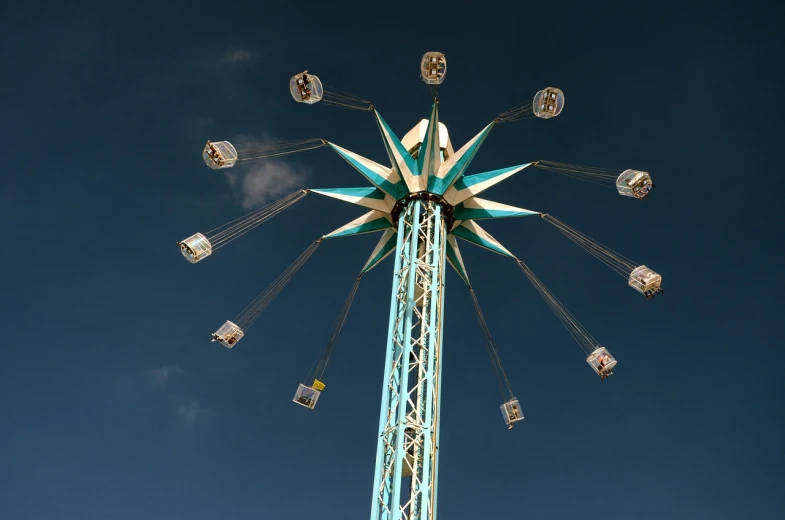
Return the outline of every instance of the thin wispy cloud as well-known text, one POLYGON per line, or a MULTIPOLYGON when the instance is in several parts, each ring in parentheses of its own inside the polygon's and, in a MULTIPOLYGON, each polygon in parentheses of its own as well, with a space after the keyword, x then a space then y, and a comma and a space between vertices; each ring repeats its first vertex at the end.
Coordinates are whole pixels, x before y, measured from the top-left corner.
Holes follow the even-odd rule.
POLYGON ((136 65, 134 87, 129 93, 129 99, 139 105, 157 102, 163 97, 175 95, 179 96, 184 91, 192 90, 194 83, 210 88, 215 103, 236 101, 252 94, 253 87, 246 79, 248 71, 258 66, 261 59, 259 54, 251 50, 240 48, 215 48, 206 50, 180 52, 175 59, 154 57, 140 65, 136 65))
POLYGON ((258 62, 258 56, 254 53, 246 49, 234 49, 224 53, 222 61, 228 64, 253 63, 258 62))
MULTIPOLYGON (((125 391, 136 396, 145 395, 147 399, 161 400, 169 407, 175 419, 184 421, 188 426, 193 426, 198 417, 210 411, 206 408, 202 408, 198 395, 193 390, 188 383, 188 372, 177 364, 167 363, 158 367, 128 372, 126 378, 125 391)), ((112 379, 115 385, 120 378, 114 377, 112 379)))
POLYGON ((177 409, 177 414, 182 417, 185 423, 192 427, 196 420, 199 416, 209 412, 209 410, 201 408, 199 401, 193 400, 190 404, 186 406, 182 406, 177 409))
MULTIPOLYGON (((279 159, 261 159, 247 165, 224 170, 226 179, 234 191, 244 209, 252 209, 263 205, 305 186, 310 175, 310 169, 279 159)), ((265 144, 272 144, 279 140, 271 136, 265 135, 259 138, 244 135, 234 137, 232 141, 242 157, 242 150, 265 144)))
POLYGON ((235 191, 244 209, 252 209, 263 205, 292 192, 304 185, 307 175, 290 164, 282 161, 269 161, 249 168, 243 172, 226 172, 226 179, 235 191))
POLYGON ((184 374, 184 371, 179 366, 167 364, 155 369, 151 369, 149 373, 155 383, 160 386, 166 386, 171 377, 184 374))

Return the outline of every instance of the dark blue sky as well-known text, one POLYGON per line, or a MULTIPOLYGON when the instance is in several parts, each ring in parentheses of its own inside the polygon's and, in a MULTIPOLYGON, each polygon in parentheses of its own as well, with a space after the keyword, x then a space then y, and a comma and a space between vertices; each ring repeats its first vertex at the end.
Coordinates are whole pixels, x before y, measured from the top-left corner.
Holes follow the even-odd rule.
POLYGON ((187 264, 174 242, 232 219, 274 193, 271 178, 293 187, 367 186, 367 182, 326 148, 232 172, 232 180, 205 167, 199 156, 205 140, 267 135, 282 139, 322 137, 381 162, 388 161, 371 114, 296 103, 286 89, 289 76, 306 68, 329 84, 370 99, 400 136, 430 111, 428 88, 418 80, 418 60, 428 49, 446 52, 450 71, 440 91, 441 115, 457 149, 496 115, 551 84, 565 90, 566 110, 553 121, 532 120, 496 127, 473 163, 471 174, 539 159, 651 171, 658 188, 642 203, 603 188, 530 168, 486 193, 487 198, 552 214, 664 276, 665 294, 650 302, 539 218, 487 222, 486 229, 526 262, 620 363, 613 378, 601 384, 579 349, 512 261, 462 243, 464 259, 527 420, 508 433, 499 413, 500 398, 467 290, 452 270, 447 277, 439 518, 631 519, 785 519, 785 448, 781 280, 785 212, 780 199, 783 9, 754 4, 569 3, 520 5, 486 2, 394 5, 315 3, 41 3, 4 6, 0 141, 6 151, 0 170, 0 262, 2 277, 0 364, 0 519, 357 519, 369 514, 392 264, 389 258, 363 280, 314 413, 290 402, 327 339, 331 322, 379 235, 326 242, 232 352, 209 342, 209 333, 237 313, 317 237, 338 227, 364 210, 314 195, 197 266, 187 264))

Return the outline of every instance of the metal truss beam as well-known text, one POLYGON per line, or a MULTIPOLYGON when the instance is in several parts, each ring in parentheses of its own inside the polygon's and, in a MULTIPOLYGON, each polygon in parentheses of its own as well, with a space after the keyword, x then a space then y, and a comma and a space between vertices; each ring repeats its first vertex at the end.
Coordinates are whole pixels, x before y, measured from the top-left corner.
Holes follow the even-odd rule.
POLYGON ((444 295, 445 229, 441 205, 432 200, 412 199, 400 215, 398 221, 398 238, 393 281, 388 339, 387 343, 373 494, 371 520, 435 520, 436 503, 441 375, 441 344, 444 295))

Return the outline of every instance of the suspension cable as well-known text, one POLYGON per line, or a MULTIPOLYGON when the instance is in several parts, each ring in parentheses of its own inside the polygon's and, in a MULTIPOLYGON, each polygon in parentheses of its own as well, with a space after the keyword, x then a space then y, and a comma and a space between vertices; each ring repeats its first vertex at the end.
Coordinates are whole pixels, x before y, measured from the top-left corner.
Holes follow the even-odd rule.
POLYGON ((604 168, 567 164, 544 160, 540 160, 533 163, 532 166, 547 171, 553 172, 565 176, 594 184, 603 185, 614 185, 620 174, 625 170, 604 168))
POLYGON ((595 350, 599 344, 588 331, 581 325, 555 296, 550 291, 523 261, 517 259, 517 263, 534 287, 556 315, 573 338, 587 355, 591 354, 595 350))
POLYGON ((633 261, 621 254, 608 248, 597 241, 583 234, 547 213, 540 216, 548 222, 556 227, 559 232, 609 267, 615 272, 624 278, 628 278, 630 274, 637 266, 633 261))
POLYGON ((209 241, 213 251, 225 245, 272 218, 284 210, 293 205, 307 195, 307 190, 297 190, 297 191, 267 205, 211 230, 204 234, 209 241))
MULTIPOLYGON (((431 97, 432 100, 436 100, 438 97, 438 90, 439 84, 432 84, 428 83, 427 86, 428 86, 431 97)), ((422 75, 421 74, 420 79, 422 79, 422 75)))
POLYGON ((518 121, 537 117, 533 112, 532 106, 534 101, 530 100, 529 101, 521 103, 506 111, 499 114, 496 119, 496 123, 504 123, 518 121))
POLYGON ((324 239, 320 238, 313 243, 285 270, 258 296, 242 311, 234 321, 239 326, 245 331, 257 320, 260 315, 287 284, 295 274, 317 249, 324 239))
POLYGON ((482 330, 485 339, 488 352, 496 376, 499 389, 505 402, 513 399, 514 395, 509 381, 503 368, 498 351, 492 338, 490 331, 480 307, 478 299, 473 288, 469 285, 469 290, 474 306, 478 321, 482 330))
POLYGON ((371 102, 359 97, 340 90, 336 88, 323 83, 323 93, 321 102, 331 105, 358 110, 368 111, 373 110, 373 106, 371 102))
POLYGON ((310 150, 326 146, 327 141, 320 138, 313 138, 300 140, 272 142, 270 143, 252 143, 242 146, 236 147, 238 155, 238 162, 248 161, 286 155, 310 150))
POLYGON ((362 278, 363 274, 359 274, 356 278, 348 296, 333 325, 327 346, 315 362, 316 368, 311 371, 312 377, 309 379, 323 380, 324 375, 330 362, 341 333, 362 278))

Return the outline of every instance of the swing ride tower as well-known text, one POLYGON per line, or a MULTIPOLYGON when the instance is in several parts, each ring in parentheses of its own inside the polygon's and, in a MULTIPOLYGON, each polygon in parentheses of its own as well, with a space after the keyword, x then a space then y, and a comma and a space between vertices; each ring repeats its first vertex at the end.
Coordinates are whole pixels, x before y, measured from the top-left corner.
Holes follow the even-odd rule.
POLYGON ((499 115, 456 152, 453 148, 446 127, 440 122, 437 89, 446 76, 446 59, 442 53, 428 52, 421 61, 421 76, 431 89, 434 100, 429 118, 421 121, 400 140, 371 103, 322 84, 318 77, 305 71, 292 77, 289 90, 297 102, 308 104, 320 102, 374 113, 391 166, 387 167, 321 138, 237 148, 227 141, 207 142, 202 159, 213 169, 229 168, 244 160, 261 159, 328 146, 371 183, 370 187, 299 190, 284 198, 205 234, 197 233, 178 243, 184 256, 195 264, 235 239, 260 225, 312 192, 367 208, 368 212, 332 232, 318 238, 236 318, 226 321, 211 337, 230 349, 238 342, 297 271, 325 240, 379 231, 384 233, 358 276, 334 326, 328 345, 311 375, 312 385, 300 384, 292 401, 313 410, 325 386, 322 380, 362 276, 391 254, 394 262, 370 520, 436 520, 437 506, 443 324, 446 264, 450 264, 468 287, 503 398, 500 410, 509 429, 524 418, 500 360, 459 251, 457 238, 516 261, 526 276, 587 355, 586 361, 603 381, 613 373, 617 360, 591 336, 536 276, 531 269, 475 222, 482 219, 537 216, 625 278, 629 286, 651 299, 661 291, 661 275, 614 252, 548 214, 481 199, 476 195, 530 166, 584 180, 614 184, 620 195, 643 200, 654 186, 647 171, 630 170, 618 171, 541 161, 465 176, 481 145, 495 125, 532 117, 547 119, 557 116, 564 107, 564 94, 554 86, 538 91, 531 101, 499 115))
MULTIPOLYGON (((443 311, 444 307, 444 275, 446 243, 446 215, 451 211, 440 198, 426 191, 404 198, 397 219, 397 235, 388 331, 373 490, 371 519, 435 519, 437 483, 443 311)), ((434 146, 434 131, 426 136, 424 158, 434 146)))

